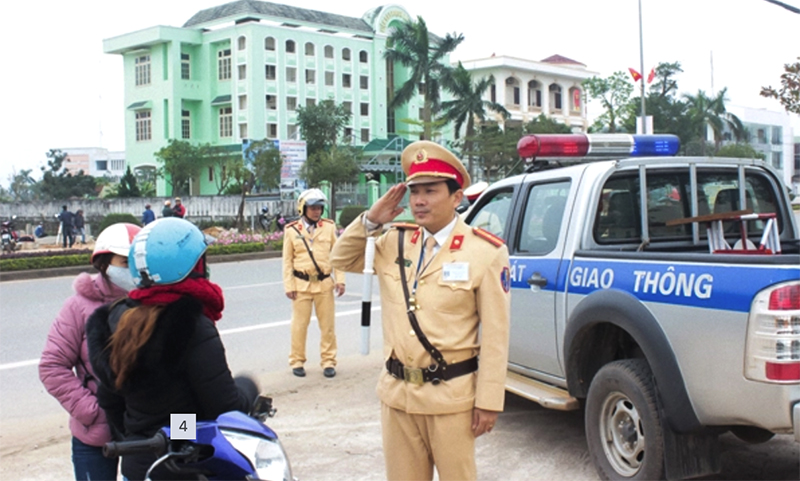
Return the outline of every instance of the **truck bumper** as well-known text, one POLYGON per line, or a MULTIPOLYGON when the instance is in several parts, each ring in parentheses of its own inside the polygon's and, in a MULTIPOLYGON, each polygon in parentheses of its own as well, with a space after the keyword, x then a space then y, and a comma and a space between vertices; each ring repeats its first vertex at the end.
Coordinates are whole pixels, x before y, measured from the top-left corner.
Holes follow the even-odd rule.
POLYGON ((793 428, 795 440, 796 442, 800 442, 800 402, 793 405, 793 428))

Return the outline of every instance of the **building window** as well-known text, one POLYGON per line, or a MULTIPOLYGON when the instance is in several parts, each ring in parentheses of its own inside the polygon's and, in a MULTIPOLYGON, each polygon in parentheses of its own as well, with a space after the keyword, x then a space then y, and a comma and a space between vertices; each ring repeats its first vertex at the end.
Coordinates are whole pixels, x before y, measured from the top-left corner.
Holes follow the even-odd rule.
POLYGON ((505 105, 515 106, 519 106, 520 102, 520 92, 519 83, 517 79, 513 77, 508 77, 505 80, 506 89, 505 87, 505 99, 504 101, 505 105))
POLYGON ((367 63, 368 61, 368 53, 365 51, 363 50, 359 52, 359 59, 360 63, 367 63))
POLYGON ((328 45, 324 47, 324 57, 329 59, 333 59, 334 57, 334 50, 332 46, 328 45))
POLYGON ((772 144, 774 145, 778 145, 782 144, 782 131, 781 127, 777 126, 773 126, 771 130, 772 130, 772 144))
POLYGON ((121 171, 125 170, 125 161, 121 159, 112 159, 114 160, 110 160, 110 170, 113 171, 121 171))
POLYGON ((352 114, 352 102, 348 101, 345 101, 341 103, 343 107, 348 113, 352 114))
POLYGON ((208 181, 211 182, 214 180, 214 169, 211 165, 209 168, 208 166, 208 181))
POLYGON ((558 110, 562 110, 562 94, 561 87, 556 84, 551 84, 549 87, 550 99, 551 111, 558 110))
POLYGON ((342 60, 346 61, 350 61, 351 59, 351 52, 349 48, 344 48, 342 51, 342 60))
POLYGON ((135 131, 136 141, 144 141, 151 140, 151 112, 147 109, 142 111, 137 111, 135 115, 135 131))
POLYGON ((308 56, 314 56, 315 54, 315 46, 312 42, 307 42, 305 45, 305 55, 308 56))
POLYGON ((360 76, 360 88, 365 90, 369 88, 369 85, 368 76, 362 76, 364 75, 360 76))
POLYGON ((580 89, 574 87, 570 89, 570 108, 571 112, 579 113, 581 110, 581 93, 580 89))
POLYGON ((775 169, 779 170, 783 170, 782 152, 772 152, 772 165, 775 169))
POLYGON ((297 98, 292 96, 287 96, 286 99, 286 106, 288 111, 292 111, 296 110, 297 106, 297 98))
POLYGON ((247 108, 247 95, 240 95, 238 98, 238 106, 239 110, 246 110, 247 108))
POLYGON ((351 75, 349 74, 343 74, 342 77, 342 87, 345 88, 350 88, 351 86, 351 75))
POLYGON ((368 116, 369 114, 369 104, 367 103, 362 103, 364 102, 360 103, 360 115, 363 116, 368 116))
POLYGON ((369 129, 365 128, 361 129, 360 139, 362 143, 368 143, 370 140, 370 134, 369 129))
POLYGON ((316 80, 315 79, 315 70, 305 70, 305 80, 306 84, 315 84, 316 80))
POLYGON ((226 49, 218 52, 218 80, 227 80, 231 79, 231 49, 226 49))
POLYGON ((763 144, 767 143, 766 138, 766 133, 765 129, 761 128, 760 127, 757 131, 757 143, 763 144))
POLYGON ((264 41, 264 46, 265 50, 270 51, 275 51, 276 47, 275 37, 266 37, 264 41))
POLYGON ((276 78, 276 66, 274 65, 266 65, 265 68, 265 76, 267 80, 275 80, 276 78))
POLYGON ((181 53, 181 79, 185 80, 189 80, 191 77, 191 68, 190 55, 186 53, 181 53))
POLYGON ((316 104, 316 99, 312 98, 307 98, 306 101, 306 108, 314 107, 316 104))
POLYGON ((240 123, 239 126, 239 138, 242 140, 248 139, 248 128, 247 123, 240 123))
POLYGON ((246 48, 246 37, 244 36, 239 36, 237 40, 237 44, 238 50, 245 50, 246 48))
POLYGON ((298 130, 298 126, 295 124, 288 124, 287 127, 287 137, 290 139, 295 139, 297 138, 298 130))
POLYGON ((295 53, 296 49, 296 45, 294 41, 292 40, 287 40, 285 43, 285 49, 286 53, 295 53))
POLYGON ((182 139, 191 139, 191 118, 189 110, 181 110, 181 135, 182 139))
POLYGON ((135 58, 135 85, 147 85, 151 83, 150 56, 148 55, 144 55, 135 58))
POLYGON ((296 71, 297 71, 295 67, 287 67, 286 70, 286 81, 291 83, 295 83, 296 81, 296 71))
POLYGON ((353 138, 352 140, 353 134, 353 128, 351 127, 345 127, 344 132, 344 141, 345 143, 352 144, 353 138))
POLYGON ((269 123, 265 126, 267 127, 266 131, 268 139, 275 139, 278 137, 277 124, 275 123, 269 123))
POLYGON ((490 100, 492 103, 496 103, 496 85, 494 84, 493 83, 490 87, 490 100))
POLYGON ((246 78, 246 64, 241 64, 243 65, 238 65, 238 79, 241 80, 245 80, 246 78))
POLYGON ((266 109, 269 110, 276 110, 277 106, 277 97, 274 95, 266 95, 266 109))
POLYGON ((537 80, 533 80, 528 83, 528 105, 534 107, 542 107, 541 85, 537 80))
POLYGON ((101 171, 107 171, 108 169, 108 161, 106 160, 98 160, 96 161, 95 162, 96 166, 96 170, 101 171))
POLYGON ((232 107, 224 107, 219 109, 219 136, 222 138, 231 137, 233 136, 232 125, 233 116, 232 115, 232 107))
POLYGON ((330 71, 326 71, 325 74, 325 85, 328 86, 334 86, 334 80, 335 76, 334 72, 330 71))

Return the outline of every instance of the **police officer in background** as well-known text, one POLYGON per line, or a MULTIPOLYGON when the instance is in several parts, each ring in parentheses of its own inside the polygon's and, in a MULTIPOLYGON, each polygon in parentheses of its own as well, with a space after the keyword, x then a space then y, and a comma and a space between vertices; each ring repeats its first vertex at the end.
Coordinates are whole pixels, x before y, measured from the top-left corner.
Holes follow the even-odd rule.
POLYGON ((402 155, 402 165, 408 181, 391 187, 367 212, 350 224, 334 246, 330 261, 334 266, 349 272, 362 272, 364 265, 364 250, 367 236, 377 236, 373 267, 380 280, 385 366, 379 378, 377 392, 382 404, 381 415, 387 474, 388 480, 432 480, 434 466, 441 481, 477 479, 474 455, 475 438, 492 430, 504 403, 508 348, 510 301, 510 280, 508 251, 502 240, 487 232, 467 225, 455 212, 471 179, 463 165, 451 152, 432 142, 419 141, 407 146, 402 155), (399 206, 408 188, 410 208, 417 224, 395 224, 382 236, 382 226, 390 223, 404 210, 399 206))
POLYGON ((313 306, 317 316, 321 333, 320 348, 321 364, 324 376, 330 378, 335 376, 337 346, 335 334, 334 290, 339 297, 345 293, 344 272, 332 269, 329 258, 331 249, 336 240, 336 226, 333 220, 321 218, 327 199, 323 192, 318 189, 310 189, 301 193, 298 199, 298 211, 301 218, 285 226, 283 249, 283 278, 286 295, 292 302, 291 347, 289 363, 295 376, 302 377, 306 375, 304 367, 306 360, 306 339, 313 306))

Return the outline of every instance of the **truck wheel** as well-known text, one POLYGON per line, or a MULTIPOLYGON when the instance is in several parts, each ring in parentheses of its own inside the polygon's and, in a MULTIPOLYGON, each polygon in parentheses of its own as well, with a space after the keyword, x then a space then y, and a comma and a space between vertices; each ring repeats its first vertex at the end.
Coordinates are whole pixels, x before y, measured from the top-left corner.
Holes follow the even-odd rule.
POLYGON ((590 455, 601 479, 610 480, 648 480, 664 478, 664 439, 658 412, 656 392, 650 368, 644 359, 627 359, 613 362, 602 367, 592 381, 588 394, 585 416, 587 443, 590 455))

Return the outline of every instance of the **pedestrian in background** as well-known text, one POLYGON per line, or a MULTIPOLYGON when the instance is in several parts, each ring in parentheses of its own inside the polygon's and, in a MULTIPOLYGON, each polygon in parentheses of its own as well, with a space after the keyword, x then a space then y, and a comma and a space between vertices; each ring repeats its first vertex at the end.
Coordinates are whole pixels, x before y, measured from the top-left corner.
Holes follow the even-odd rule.
POLYGON ((461 161, 444 148, 428 140, 411 143, 403 152, 401 160, 408 182, 394 185, 365 213, 348 226, 333 248, 331 260, 333 267, 351 272, 363 272, 366 236, 376 236, 374 268, 380 283, 384 342, 385 368, 380 375, 377 390, 381 403, 383 448, 388 480, 432 480, 434 467, 441 481, 476 479, 475 438, 492 430, 504 404, 508 351, 510 308, 510 279, 508 250, 502 240, 487 232, 467 225, 455 211, 471 181, 461 161), (396 224, 382 236, 382 226, 391 223, 404 209, 399 206, 408 188, 411 211, 417 224, 396 224))
POLYGON ((145 209, 142 214, 142 225, 144 226, 154 221, 155 219, 155 213, 151 210, 151 206, 148 202, 145 206, 145 209))
POLYGON ((67 248, 68 243, 70 248, 73 246, 75 240, 73 231, 74 225, 74 214, 68 210, 67 206, 63 204, 62 211, 58 217, 61 224, 62 237, 63 241, 63 248, 67 248))
POLYGON ((100 273, 92 275, 81 272, 73 283, 75 293, 67 299, 51 327, 39 364, 39 377, 48 392, 55 397, 70 415, 69 426, 72 436, 72 458, 76 480, 116 480, 118 460, 105 458, 102 453, 102 446, 113 438, 104 412, 98 405, 96 394, 98 385, 90 364, 85 328, 89 316, 100 306, 125 296, 133 286, 127 256, 131 241, 141 228, 133 224, 119 223, 108 227, 98 236, 90 262, 100 273))
POLYGON ((183 206, 182 201, 180 197, 175 197, 174 201, 175 203, 173 209, 175 217, 184 218, 186 214, 186 209, 184 205, 183 206))
POLYGON ((75 227, 74 236, 81 235, 81 244, 86 244, 85 237, 85 221, 83 211, 79 209, 75 214, 74 221, 74 229, 75 227))
POLYGON ((304 364, 306 360, 306 339, 313 306, 317 316, 321 333, 320 346, 321 365, 325 377, 331 378, 335 376, 337 346, 334 321, 335 317, 334 290, 338 297, 345 293, 344 272, 331 269, 329 258, 331 249, 336 240, 336 227, 334 221, 321 218, 327 199, 323 192, 318 189, 310 189, 303 192, 298 199, 298 212, 302 218, 287 225, 284 231, 283 256, 283 277, 286 296, 292 301, 291 348, 289 363, 295 376, 302 377, 306 375, 304 364))
POLYGON ((171 201, 167 199, 164 203, 164 206, 162 210, 162 216, 163 218, 170 217, 174 217, 174 212, 171 206, 171 201))

